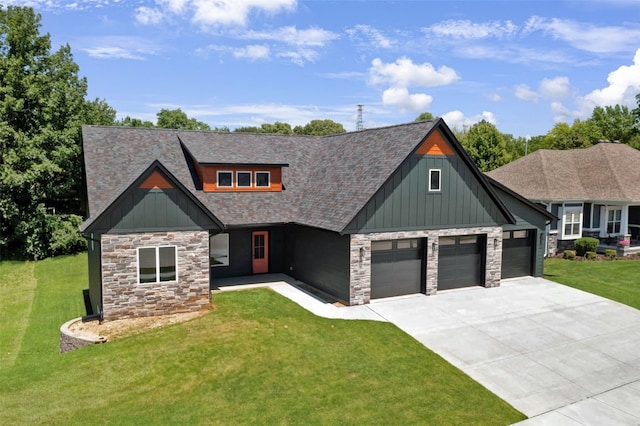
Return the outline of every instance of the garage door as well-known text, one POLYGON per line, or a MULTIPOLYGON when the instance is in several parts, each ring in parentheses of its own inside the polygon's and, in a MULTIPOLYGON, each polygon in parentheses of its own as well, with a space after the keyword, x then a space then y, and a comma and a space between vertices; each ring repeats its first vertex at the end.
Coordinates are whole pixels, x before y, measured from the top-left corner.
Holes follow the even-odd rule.
POLYGON ((502 278, 509 278, 523 276, 528 276, 532 274, 533 258, 533 237, 535 234, 534 230, 520 230, 516 231, 503 231, 502 273, 502 278))
POLYGON ((487 236, 481 235, 463 235, 465 236, 439 237, 438 278, 438 290, 442 290, 480 285, 484 285, 484 247, 487 236))
POLYGON ((422 291, 423 273, 424 244, 422 239, 402 239, 398 240, 372 241, 371 294, 371 299, 418 293, 422 291))

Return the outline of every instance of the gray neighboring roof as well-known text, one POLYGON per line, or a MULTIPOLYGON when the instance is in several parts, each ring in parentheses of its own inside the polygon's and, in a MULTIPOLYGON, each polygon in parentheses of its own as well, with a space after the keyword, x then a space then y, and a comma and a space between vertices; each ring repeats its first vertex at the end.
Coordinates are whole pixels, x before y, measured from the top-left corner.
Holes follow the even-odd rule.
POLYGON ((623 144, 613 143, 600 143, 588 148, 569 150, 539 150, 492 171, 487 173, 488 176, 528 199, 538 201, 589 201, 640 202, 640 151, 623 144))
MULTIPOLYGON (((84 230, 129 187, 156 159, 226 226, 261 225, 273 223, 296 223, 341 232, 384 183, 436 127, 443 128, 448 137, 452 136, 441 119, 437 119, 323 137, 203 132, 119 127, 83 126, 83 137, 90 217, 83 226, 84 230), (194 160, 202 164, 281 164, 284 189, 280 192, 204 192, 200 190, 189 167, 194 160)), ((502 205, 498 197, 493 197, 508 218, 511 214, 502 205)), ((485 182, 479 172, 477 178, 485 182)))

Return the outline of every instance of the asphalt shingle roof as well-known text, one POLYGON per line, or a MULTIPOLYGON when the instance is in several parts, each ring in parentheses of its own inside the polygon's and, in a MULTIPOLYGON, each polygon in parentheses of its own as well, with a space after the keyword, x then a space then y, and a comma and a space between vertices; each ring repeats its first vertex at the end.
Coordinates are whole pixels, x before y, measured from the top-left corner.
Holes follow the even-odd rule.
POLYGON ((539 150, 490 172, 487 175, 528 199, 539 201, 588 200, 595 201, 640 202, 640 151, 623 144, 603 142, 585 149, 563 150, 539 150))
POLYGON ((227 226, 293 222, 340 232, 419 144, 441 120, 433 120, 322 137, 203 132, 119 127, 83 126, 83 135, 90 217, 85 223, 85 228, 94 220, 157 159, 218 218, 227 226), (189 170, 190 155, 199 163, 220 164, 283 164, 283 184, 285 188, 282 192, 204 192, 198 189, 189 170))

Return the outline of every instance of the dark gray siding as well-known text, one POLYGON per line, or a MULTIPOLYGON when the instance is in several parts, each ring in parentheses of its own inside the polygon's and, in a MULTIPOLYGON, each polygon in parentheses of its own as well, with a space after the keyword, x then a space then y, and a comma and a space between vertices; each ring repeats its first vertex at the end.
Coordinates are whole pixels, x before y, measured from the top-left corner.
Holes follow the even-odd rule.
POLYGON ((459 156, 430 156, 414 155, 404 162, 391 178, 384 184, 344 230, 349 233, 373 232, 452 227, 490 226, 506 222, 497 206, 469 168, 459 156), (428 173, 429 169, 441 169, 441 192, 428 192, 428 173))
POLYGON ((549 219, 542 213, 504 191, 496 187, 495 190, 516 220, 516 224, 507 224, 502 227, 506 231, 530 229, 534 234, 532 238, 534 257, 533 276, 542 276, 543 272, 544 250, 544 240, 546 223, 549 219))
POLYGON ((215 278, 222 278, 252 275, 252 231, 269 231, 269 273, 279 273, 283 272, 283 257, 284 235, 283 227, 263 227, 261 228, 243 228, 231 229, 228 231, 229 237, 229 266, 211 266, 212 286, 216 287, 215 278))
POLYGON ((217 227, 201 208, 194 203, 187 195, 176 189, 152 190, 135 189, 121 196, 118 202, 114 203, 100 219, 93 225, 93 229, 103 233, 118 233, 175 230, 217 229, 217 227))
POLYGON ((288 275, 313 286, 344 301, 349 302, 349 296, 350 236, 342 235, 329 231, 308 227, 292 225, 286 228, 286 258, 285 271, 288 275))
POLYGON ((102 303, 102 282, 101 259, 101 236, 98 234, 90 234, 88 242, 88 267, 89 289, 89 294, 94 315, 95 314, 101 313, 103 308, 102 303))

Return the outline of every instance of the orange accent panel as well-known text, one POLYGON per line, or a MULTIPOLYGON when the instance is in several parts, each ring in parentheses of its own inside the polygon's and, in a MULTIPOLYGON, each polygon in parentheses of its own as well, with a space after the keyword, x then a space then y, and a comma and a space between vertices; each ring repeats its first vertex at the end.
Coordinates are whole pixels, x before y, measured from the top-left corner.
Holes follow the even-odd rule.
POLYGON ((450 146, 445 140, 439 131, 435 130, 418 148, 415 154, 428 155, 436 155, 440 156, 445 155, 455 155, 452 149, 450 146))
POLYGON ((154 171, 139 187, 141 189, 170 189, 174 187, 157 171, 154 171))
POLYGON ((268 273, 269 271, 268 265, 269 263, 269 236, 268 231, 254 231, 252 234, 252 268, 253 274, 268 273))
POLYGON ((201 177, 203 184, 203 192, 275 192, 282 191, 282 172, 281 167, 240 166, 198 166, 202 171, 197 173, 203 177, 201 177), (245 171, 252 172, 252 187, 235 187, 236 173, 239 171, 245 171), (221 188, 217 187, 217 171, 227 171, 233 173, 233 187, 227 187, 221 188), (255 172, 270 172, 270 187, 254 187, 255 172))

